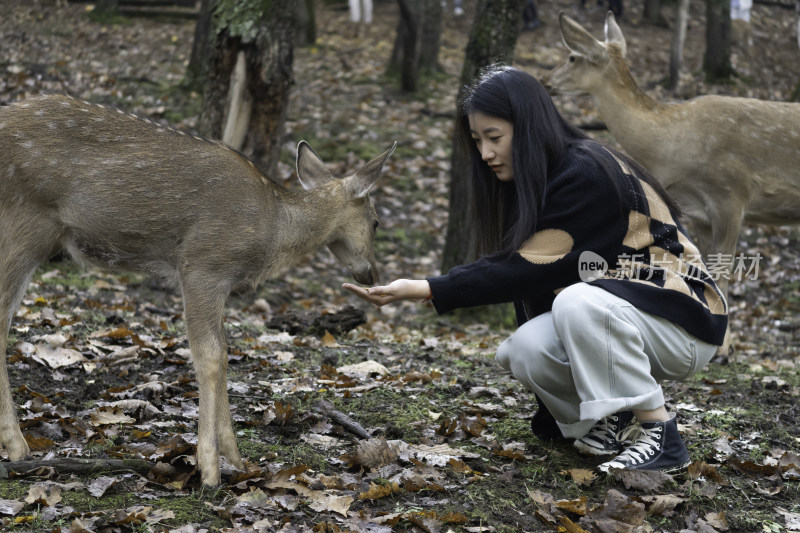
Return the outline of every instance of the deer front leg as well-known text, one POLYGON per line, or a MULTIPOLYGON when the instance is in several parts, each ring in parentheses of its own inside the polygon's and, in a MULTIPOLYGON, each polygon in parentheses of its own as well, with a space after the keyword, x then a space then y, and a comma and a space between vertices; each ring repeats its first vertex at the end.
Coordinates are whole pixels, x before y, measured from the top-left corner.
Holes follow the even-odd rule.
POLYGON ((20 429, 16 415, 17 407, 13 401, 7 369, 7 347, 8 335, 13 316, 37 265, 44 260, 53 248, 58 237, 58 229, 47 219, 24 208, 14 209, 0 203, 0 264, 0 442, 5 448, 10 461, 22 460, 30 454, 30 449, 20 429))
POLYGON ((220 454, 238 468, 244 467, 235 441, 227 396, 227 344, 222 319, 223 309, 228 292, 218 287, 212 288, 184 279, 183 292, 188 337, 199 388, 199 414, 197 460, 203 485, 215 486, 221 483, 219 460, 220 454))
POLYGON ((9 321, 4 314, 0 312, 0 321, 2 321, 0 336, 0 443, 5 446, 10 461, 18 461, 28 456, 30 452, 29 447, 22 434, 16 416, 16 406, 12 397, 7 371, 6 354, 6 349, 9 321))

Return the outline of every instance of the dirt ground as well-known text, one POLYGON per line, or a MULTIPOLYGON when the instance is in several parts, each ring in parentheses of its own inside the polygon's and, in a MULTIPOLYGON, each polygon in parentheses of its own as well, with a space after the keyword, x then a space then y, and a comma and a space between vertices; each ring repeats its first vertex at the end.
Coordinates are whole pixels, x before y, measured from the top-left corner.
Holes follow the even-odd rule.
MULTIPOLYGON (((201 489, 193 461, 197 415, 197 385, 191 368, 179 294, 157 281, 136 275, 82 270, 67 259, 41 266, 12 325, 8 367, 23 429, 41 466, 11 466, 0 448, 0 519, 4 531, 342 531, 507 532, 532 531, 800 531, 800 376, 800 232, 794 228, 757 226, 743 229, 739 251, 760 259, 758 273, 732 284, 731 319, 736 338, 733 351, 685 382, 664 384, 670 410, 677 411, 693 462, 688 475, 595 475, 596 462, 576 453, 569 442, 543 441, 531 435, 532 397, 492 360, 497 344, 512 331, 509 309, 437 316, 429 305, 410 303, 375 310, 361 304, 338 288, 349 276, 325 250, 253 293, 232 295, 225 314, 229 345, 229 388, 239 447, 249 466, 246 474, 228 471, 219 490, 201 489)), ((384 73, 397 19, 394 2, 378 3, 375 24, 358 34, 340 8, 321 8, 319 41, 296 52, 296 83, 278 178, 291 188, 294 143, 305 138, 339 174, 400 141, 374 199, 382 219, 376 251, 386 280, 437 274, 446 224, 449 151, 455 97, 472 2, 465 17, 447 19, 440 60, 444 71, 415 96, 402 94, 384 73)), ((91 21, 83 3, 67 7, 10 0, 0 18, 0 101, 20 99, 39 91, 62 92, 113 105, 192 131, 200 96, 180 87, 193 33, 192 22, 127 19, 109 23, 91 21)), ((636 79, 653 96, 669 100, 713 92, 780 100, 789 99, 800 77, 793 12, 774 6, 755 5, 752 47, 737 47, 734 63, 741 75, 730 84, 710 85, 700 77, 704 17, 699 4, 693 4, 684 72, 677 97, 656 84, 667 70, 670 29, 641 24, 638 5, 630 5, 622 23, 636 79)), ((542 74, 564 56, 557 25, 557 11, 566 9, 601 38, 603 10, 593 7, 583 11, 565 0, 538 2, 543 27, 520 36, 515 63, 542 74)), ((598 120, 588 98, 560 98, 563 113, 579 125, 598 120)))

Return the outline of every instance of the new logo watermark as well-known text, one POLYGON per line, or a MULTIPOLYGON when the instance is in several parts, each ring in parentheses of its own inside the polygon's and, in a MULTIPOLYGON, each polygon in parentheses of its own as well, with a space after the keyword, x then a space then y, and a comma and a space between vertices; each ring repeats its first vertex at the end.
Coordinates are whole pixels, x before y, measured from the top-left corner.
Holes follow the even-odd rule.
POLYGON ((697 277, 697 272, 692 269, 703 270, 703 264, 710 278, 716 281, 722 279, 740 281, 747 279, 757 280, 760 264, 763 258, 759 252, 749 256, 742 253, 737 255, 720 253, 710 254, 704 264, 701 256, 694 254, 681 254, 677 256, 665 254, 660 258, 656 255, 650 255, 647 262, 647 254, 623 254, 618 257, 614 269, 610 271, 607 261, 599 254, 589 251, 583 251, 579 257, 579 276, 582 281, 588 282, 603 278, 614 278, 619 279, 628 278, 648 280, 657 270, 676 269, 678 274, 685 277, 697 277))
POLYGON ((608 263, 602 256, 590 251, 583 251, 579 257, 579 276, 582 281, 589 282, 602 278, 608 270, 608 263))

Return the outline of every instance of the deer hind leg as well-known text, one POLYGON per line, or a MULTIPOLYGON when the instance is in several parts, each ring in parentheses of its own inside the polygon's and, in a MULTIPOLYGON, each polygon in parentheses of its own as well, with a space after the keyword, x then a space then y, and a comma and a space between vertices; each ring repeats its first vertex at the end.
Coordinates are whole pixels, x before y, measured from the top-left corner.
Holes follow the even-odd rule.
MULTIPOLYGON (((712 214, 713 220, 712 236, 713 240, 709 251, 702 250, 708 264, 713 265, 715 261, 727 263, 734 260, 736 256, 736 248, 743 217, 743 208, 734 206, 727 209, 718 209, 712 214)), ((729 291, 729 282, 733 274, 730 269, 726 269, 725 274, 716 280, 720 290, 727 300, 729 291)), ((729 325, 723 343, 717 351, 717 355, 727 355, 732 352, 732 344, 733 336, 729 325)))
POLYGON ((238 468, 244 467, 235 441, 227 393, 227 344, 222 319, 224 305, 229 292, 229 286, 213 285, 206 276, 199 274, 182 275, 184 305, 190 348, 199 388, 199 414, 197 460, 203 485, 218 486, 221 480, 219 462, 220 454, 238 468))
MULTIPOLYGON (((727 299, 730 273, 727 268, 719 268, 719 264, 733 258, 739 233, 741 227, 742 209, 735 206, 722 208, 691 190, 685 191, 679 189, 669 191, 680 205, 683 211, 687 229, 701 253, 706 264, 715 275, 715 280, 723 296, 727 299)), ((729 325, 722 346, 717 350, 717 355, 726 355, 730 352, 732 337, 729 325)), ((728 201, 734 202, 733 198, 728 201)))
POLYGON ((48 257, 55 247, 59 233, 57 227, 50 221, 28 215, 21 209, 11 209, 0 204, 0 275, 0 444, 4 445, 10 461, 20 460, 29 455, 30 451, 17 422, 16 407, 13 401, 7 368, 7 357, 6 353, 9 331, 12 320, 37 265, 48 257))

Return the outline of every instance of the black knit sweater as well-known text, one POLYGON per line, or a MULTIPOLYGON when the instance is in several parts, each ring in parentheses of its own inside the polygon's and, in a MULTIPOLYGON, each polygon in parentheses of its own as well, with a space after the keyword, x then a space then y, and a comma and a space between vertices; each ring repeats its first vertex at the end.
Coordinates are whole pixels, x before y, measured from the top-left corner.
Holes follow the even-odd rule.
POLYGON ((499 303, 514 302, 519 324, 551 309, 554 298, 566 286, 589 279, 587 272, 588 261, 606 262, 608 268, 588 281, 624 299, 643 311, 668 319, 703 341, 721 346, 727 327, 727 303, 700 258, 700 253, 657 192, 608 151, 602 150, 601 157, 607 158, 614 175, 610 176, 592 156, 581 148, 572 148, 560 168, 548 181, 546 198, 535 232, 519 251, 509 254, 494 254, 454 268, 446 275, 428 278, 435 307, 440 314, 456 308, 499 303))

